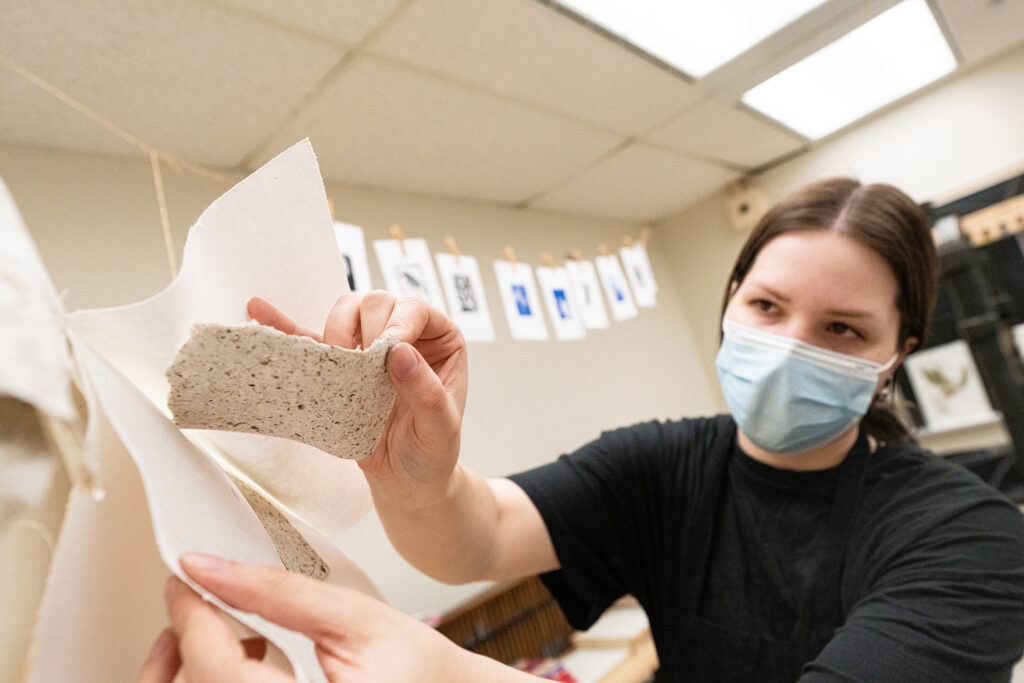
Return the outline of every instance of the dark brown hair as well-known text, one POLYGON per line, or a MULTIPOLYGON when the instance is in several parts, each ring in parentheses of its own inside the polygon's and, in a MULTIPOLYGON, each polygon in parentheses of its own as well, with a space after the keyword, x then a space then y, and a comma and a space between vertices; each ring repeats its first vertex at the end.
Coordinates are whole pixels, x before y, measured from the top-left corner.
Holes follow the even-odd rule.
MULTIPOLYGON (((885 184, 863 184, 851 178, 832 178, 813 183, 784 198, 767 212, 754 229, 741 250, 728 281, 722 309, 723 316, 732 293, 744 279, 762 248, 777 236, 795 231, 832 230, 848 237, 873 250, 887 262, 899 285, 896 305, 900 315, 899 348, 910 338, 916 338, 919 347, 924 343, 937 296, 938 262, 928 219, 921 207, 899 189, 885 184)), ((912 440, 910 433, 886 400, 876 397, 863 421, 868 433, 881 441, 912 440)))

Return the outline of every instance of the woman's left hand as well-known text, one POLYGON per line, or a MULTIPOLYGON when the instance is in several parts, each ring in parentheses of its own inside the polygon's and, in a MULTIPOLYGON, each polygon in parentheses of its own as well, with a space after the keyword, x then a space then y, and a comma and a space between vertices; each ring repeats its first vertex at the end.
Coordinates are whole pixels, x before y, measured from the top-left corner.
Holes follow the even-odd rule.
MULTIPOLYGON (((413 681, 447 683, 480 672, 481 657, 461 649, 428 626, 358 591, 328 585, 277 568, 242 564, 204 555, 183 555, 180 564, 192 579, 228 604, 243 611, 255 613, 278 625, 307 635, 315 644, 317 657, 329 681, 362 682, 413 681)), ((294 681, 290 675, 253 657, 261 657, 262 643, 238 640, 216 607, 204 601, 187 584, 172 576, 166 584, 166 600, 172 627, 159 636, 140 673, 139 683, 170 683, 175 680, 198 683, 241 680, 262 683, 294 681)), ((518 673, 506 668, 509 675, 518 673)))

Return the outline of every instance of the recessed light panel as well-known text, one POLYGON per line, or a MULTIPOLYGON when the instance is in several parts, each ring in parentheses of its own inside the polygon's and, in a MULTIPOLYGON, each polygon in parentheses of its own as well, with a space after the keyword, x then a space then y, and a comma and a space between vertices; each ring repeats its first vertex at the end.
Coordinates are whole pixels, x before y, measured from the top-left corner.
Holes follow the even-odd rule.
POLYGON ((953 71, 956 67, 956 60, 925 0, 906 0, 813 54, 760 84, 743 95, 743 102, 811 139, 816 139, 835 131, 953 71))
POLYGON ((824 0, 560 0, 560 4, 569 8, 659 59, 694 77, 701 77, 737 56, 825 1, 824 0))

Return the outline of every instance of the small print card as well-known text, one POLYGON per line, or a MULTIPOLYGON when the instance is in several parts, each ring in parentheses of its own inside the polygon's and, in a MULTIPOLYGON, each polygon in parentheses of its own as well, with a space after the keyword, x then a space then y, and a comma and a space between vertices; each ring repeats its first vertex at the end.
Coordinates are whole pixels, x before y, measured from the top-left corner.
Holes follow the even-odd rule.
POLYGON ((334 227, 336 240, 346 269, 349 290, 361 294, 373 290, 363 228, 342 222, 334 221, 334 227))
POLYGON ((656 297, 658 289, 649 260, 645 243, 637 242, 633 246, 620 248, 620 254, 622 265, 630 285, 637 306, 651 308, 656 306, 656 297))
POLYGON ((609 327, 609 322, 603 301, 598 277, 593 262, 587 261, 566 260, 565 266, 570 284, 575 294, 575 299, 579 306, 581 320, 586 329, 605 329, 609 327))
POLYGON ((436 275, 431 257, 425 240, 421 238, 399 240, 375 240, 373 244, 381 270, 384 276, 387 290, 399 296, 414 296, 423 299, 443 312, 447 312, 442 291, 436 275))
POLYGON ((508 261, 494 261, 494 268, 511 334, 514 339, 527 340, 548 340, 548 332, 540 308, 540 302, 531 267, 524 263, 512 263, 508 261))
POLYGON ((905 367, 917 401, 929 430, 938 431, 956 428, 992 419, 993 411, 979 373, 971 355, 967 342, 958 340, 953 342, 914 353, 907 358, 905 367))
POLYGON ((609 302, 614 320, 622 321, 636 317, 639 313, 634 303, 623 272, 617 257, 613 255, 597 256, 596 261, 597 270, 609 302))
POLYGON ((471 256, 461 255, 457 256, 447 253, 436 253, 435 257, 440 278, 446 295, 448 306, 452 319, 462 331, 467 342, 494 342, 495 336, 477 260, 471 256))
POLYGON ((572 340, 584 338, 585 332, 579 308, 575 300, 575 295, 571 287, 566 269, 562 267, 537 267, 536 274, 540 288, 556 338, 560 340, 572 340))

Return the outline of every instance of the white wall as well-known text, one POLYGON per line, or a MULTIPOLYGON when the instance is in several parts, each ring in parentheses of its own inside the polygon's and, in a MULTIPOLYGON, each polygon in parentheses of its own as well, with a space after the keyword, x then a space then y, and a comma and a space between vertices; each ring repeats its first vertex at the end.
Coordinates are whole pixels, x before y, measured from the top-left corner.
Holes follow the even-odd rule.
MULTIPOLYGON (((402 223, 408 236, 425 236, 433 249, 442 250, 444 234, 454 234, 463 252, 479 258, 499 341, 470 347, 471 383, 464 432, 463 462, 488 475, 501 475, 538 465, 597 436, 601 430, 641 420, 707 413, 714 409, 713 395, 699 362, 679 290, 673 282, 675 268, 656 245, 652 245, 653 266, 662 286, 658 309, 643 311, 638 319, 594 333, 583 342, 515 342, 509 337, 490 264, 505 244, 514 244, 521 260, 536 263, 542 248, 561 254, 576 245, 592 256, 599 241, 617 245, 623 234, 636 231, 636 226, 490 206, 328 186, 338 219, 365 226, 368 239, 385 238, 391 224, 402 223)), ((67 289, 67 309, 125 304, 154 294, 170 281, 148 162, 0 146, 0 176, 7 183, 58 289, 67 289)), ((343 548, 376 579, 393 603, 410 612, 449 607, 481 587, 444 587, 415 572, 391 549, 374 515, 341 536, 343 548)), ((188 225, 229 185, 165 170, 168 202, 179 257, 188 225)), ((374 282, 384 283, 372 257, 374 282)))
MULTIPOLYGON (((892 183, 920 202, 962 193, 970 186, 1024 170, 1024 49, 1015 50, 980 68, 944 82, 906 104, 873 117, 851 129, 826 140, 807 153, 760 175, 756 181, 773 201, 813 180, 836 175, 851 175, 865 182, 892 183)), ((725 192, 719 192, 696 204, 681 215, 658 224, 656 238, 666 246, 679 285, 683 308, 687 313, 708 382, 713 387, 718 406, 724 409, 713 365, 717 351, 721 301, 728 273, 747 235, 731 228, 725 212, 725 192)))

